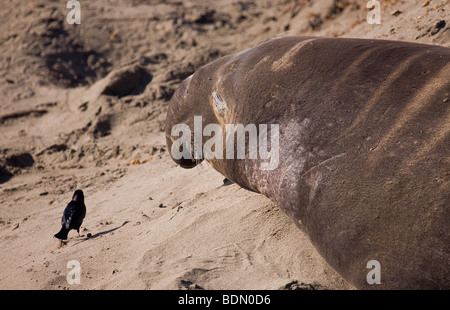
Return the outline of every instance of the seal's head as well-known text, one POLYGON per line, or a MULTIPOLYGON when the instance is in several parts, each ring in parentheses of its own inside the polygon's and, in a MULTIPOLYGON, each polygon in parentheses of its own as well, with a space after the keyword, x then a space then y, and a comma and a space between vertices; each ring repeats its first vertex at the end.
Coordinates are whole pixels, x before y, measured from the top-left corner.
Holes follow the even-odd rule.
MULTIPOLYGON (((203 161, 203 157, 196 155, 196 151, 194 145, 194 117, 202 117, 202 128, 197 128, 203 132, 204 126, 211 123, 223 123, 223 120, 217 118, 224 116, 223 110, 223 106, 215 106, 213 100, 218 98, 214 91, 219 78, 221 66, 227 61, 229 57, 223 57, 215 61, 198 69, 196 72, 187 78, 180 84, 169 103, 165 126, 165 132, 167 145, 172 159, 179 165, 184 168, 192 168, 203 161), (180 158, 174 155, 172 151, 173 146, 182 148, 182 145, 175 146, 174 143, 179 137, 174 129, 181 125, 188 127, 191 134, 191 149, 187 151, 190 156, 184 156, 180 158), (217 109, 221 109, 220 113, 217 113, 217 109)), ((203 136, 202 139, 207 140, 203 136)))

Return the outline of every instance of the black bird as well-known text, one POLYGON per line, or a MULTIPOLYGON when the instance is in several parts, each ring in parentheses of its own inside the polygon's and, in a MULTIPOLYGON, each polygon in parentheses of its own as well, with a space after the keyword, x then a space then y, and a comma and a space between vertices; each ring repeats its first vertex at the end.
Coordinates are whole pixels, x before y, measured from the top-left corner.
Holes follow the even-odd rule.
POLYGON ((86 214, 86 208, 84 202, 84 195, 82 190, 76 190, 73 195, 72 200, 68 204, 64 210, 61 222, 62 227, 60 231, 53 236, 62 240, 67 240, 69 231, 73 229, 76 229, 79 235, 79 229, 81 225, 86 214))

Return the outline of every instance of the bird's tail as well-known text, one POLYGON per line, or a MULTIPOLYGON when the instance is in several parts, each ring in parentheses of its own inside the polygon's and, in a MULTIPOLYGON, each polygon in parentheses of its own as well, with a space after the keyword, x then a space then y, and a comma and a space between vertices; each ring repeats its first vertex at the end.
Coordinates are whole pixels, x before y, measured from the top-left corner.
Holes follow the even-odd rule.
POLYGON ((60 231, 56 234, 53 236, 55 237, 62 240, 67 240, 68 236, 68 234, 69 230, 65 229, 65 227, 62 227, 60 231))

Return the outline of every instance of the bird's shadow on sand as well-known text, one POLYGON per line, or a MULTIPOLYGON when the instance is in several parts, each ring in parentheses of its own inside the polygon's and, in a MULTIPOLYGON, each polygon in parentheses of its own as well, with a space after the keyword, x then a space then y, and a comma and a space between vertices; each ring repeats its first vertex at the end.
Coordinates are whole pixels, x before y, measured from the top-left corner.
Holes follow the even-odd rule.
POLYGON ((104 235, 115 231, 122 227, 128 223, 130 222, 128 221, 124 221, 122 225, 116 227, 105 231, 99 232, 90 236, 87 236, 78 242, 73 244, 73 246, 74 246, 82 242, 84 242, 88 240, 94 239, 102 235, 104 235))

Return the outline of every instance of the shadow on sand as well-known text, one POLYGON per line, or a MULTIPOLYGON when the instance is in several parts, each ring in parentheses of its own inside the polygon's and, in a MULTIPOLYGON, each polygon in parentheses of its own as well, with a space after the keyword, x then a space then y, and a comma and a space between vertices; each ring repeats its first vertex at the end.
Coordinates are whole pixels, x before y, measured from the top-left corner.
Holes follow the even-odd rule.
POLYGON ((100 232, 99 232, 88 237, 83 238, 82 240, 72 245, 74 246, 82 242, 92 239, 94 239, 102 235, 104 235, 115 231, 122 227, 128 223, 130 222, 128 221, 124 221, 123 224, 114 228, 100 232))

